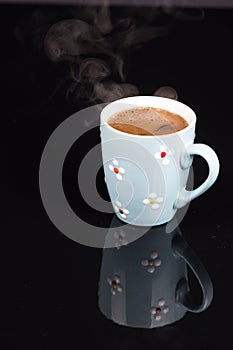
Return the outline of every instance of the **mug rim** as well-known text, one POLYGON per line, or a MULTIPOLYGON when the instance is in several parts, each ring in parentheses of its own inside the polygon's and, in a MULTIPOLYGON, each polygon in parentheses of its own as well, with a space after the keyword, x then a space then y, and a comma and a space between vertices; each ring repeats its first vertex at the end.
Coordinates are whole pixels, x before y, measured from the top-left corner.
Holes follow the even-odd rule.
MULTIPOLYGON (((180 135, 186 132, 187 132, 195 126, 196 122, 196 115, 192 108, 191 108, 184 103, 176 100, 164 97, 157 96, 153 96, 139 95, 140 96, 136 96, 128 97, 116 100, 106 105, 102 110, 100 116, 101 120, 103 117, 103 113, 105 113, 107 108, 115 104, 118 104, 126 102, 131 103, 128 101, 132 100, 136 100, 145 98, 160 101, 169 101, 169 103, 175 103, 173 104, 182 106, 190 112, 192 116, 192 120, 189 123, 185 117, 181 115, 188 123, 188 126, 180 130, 173 133, 157 135, 140 135, 127 133, 114 128, 108 124, 108 120, 113 114, 107 117, 107 120, 102 123, 102 119, 100 124, 101 126, 105 126, 111 130, 122 135, 126 135, 132 137, 147 138, 145 139, 152 138, 165 138, 177 135, 180 135)), ((139 105, 134 107, 155 107, 148 104, 146 104, 141 106, 139 105)), ((130 106, 129 108, 125 108, 125 110, 130 109, 130 106)), ((165 106, 162 108, 166 110, 165 106)), ((160 108, 162 107, 157 107, 160 108)))

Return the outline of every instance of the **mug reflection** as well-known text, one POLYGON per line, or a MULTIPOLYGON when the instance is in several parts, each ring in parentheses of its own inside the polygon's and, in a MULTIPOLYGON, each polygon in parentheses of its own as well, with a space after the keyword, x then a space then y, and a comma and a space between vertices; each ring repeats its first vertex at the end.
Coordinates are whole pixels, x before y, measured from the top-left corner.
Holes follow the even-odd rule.
POLYGON ((115 229, 110 230, 106 237, 106 247, 114 247, 103 249, 103 253, 99 284, 99 308, 106 317, 119 324, 132 327, 149 328, 159 327, 173 323, 184 317, 187 311, 197 313, 205 310, 211 303, 213 296, 213 287, 209 276, 199 259, 184 239, 178 226, 171 232, 167 234, 166 225, 154 226, 145 233, 141 234, 142 227, 130 225, 123 226, 122 222, 114 216, 110 227, 115 229), (199 284, 202 294, 202 302, 196 302, 192 296, 187 269, 191 269, 199 284))

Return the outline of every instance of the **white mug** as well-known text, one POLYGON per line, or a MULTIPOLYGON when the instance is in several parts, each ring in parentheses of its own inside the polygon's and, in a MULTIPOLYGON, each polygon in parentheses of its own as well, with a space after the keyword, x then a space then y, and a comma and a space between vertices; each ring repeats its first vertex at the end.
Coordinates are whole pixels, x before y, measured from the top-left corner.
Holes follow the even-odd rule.
POLYGON ((101 112, 101 126, 100 124, 102 154, 106 184, 113 207, 118 218, 127 223, 140 226, 151 226, 160 225, 169 221, 173 218, 177 210, 205 192, 215 181, 219 172, 219 161, 217 155, 209 146, 202 144, 194 144, 196 120, 196 115, 192 109, 179 101, 161 97, 151 96, 136 96, 117 100, 105 106, 101 112), (180 115, 188 122, 188 126, 181 130, 170 134, 155 136, 145 136, 126 133, 112 127, 107 123, 110 117, 120 111, 136 107, 154 107, 166 110, 180 115), (186 188, 190 168, 195 154, 204 158, 208 164, 209 172, 207 179, 196 189, 189 191, 186 188))

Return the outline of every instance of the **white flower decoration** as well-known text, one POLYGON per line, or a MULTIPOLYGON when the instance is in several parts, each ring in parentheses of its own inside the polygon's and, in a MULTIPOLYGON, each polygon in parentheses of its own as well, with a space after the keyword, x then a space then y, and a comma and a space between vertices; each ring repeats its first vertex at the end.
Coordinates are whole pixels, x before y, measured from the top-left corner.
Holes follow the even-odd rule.
POLYGON ((107 281, 108 283, 111 287, 111 293, 114 295, 116 295, 117 292, 122 292, 123 288, 121 284, 120 283, 120 276, 115 274, 113 278, 109 278, 108 276, 107 281))
POLYGON ((169 308, 166 304, 165 298, 164 300, 163 298, 159 300, 157 306, 151 308, 151 316, 152 320, 159 321, 162 319, 162 314, 167 314, 169 312, 169 308))
POLYGON ((115 211, 119 213, 122 218, 126 219, 126 215, 129 215, 130 214, 129 210, 125 209, 122 208, 122 206, 121 202, 117 201, 116 200, 114 207, 115 211))
POLYGON ((118 167, 118 162, 115 158, 109 166, 110 171, 114 172, 116 174, 116 178, 121 181, 123 177, 122 176, 124 173, 125 175, 125 169, 121 167, 118 167))
POLYGON ((162 198, 164 197, 157 197, 157 194, 155 193, 150 193, 149 196, 149 198, 146 198, 143 200, 143 204, 147 205, 150 204, 152 209, 158 209, 160 205, 160 203, 162 203, 164 199, 162 198))
POLYGON ((160 152, 156 152, 154 155, 155 158, 158 159, 162 159, 162 164, 164 165, 168 165, 170 162, 170 158, 169 160, 168 155, 172 155, 174 153, 173 151, 169 151, 165 146, 161 145, 160 148, 160 152))
POLYGON ((161 259, 158 258, 158 253, 156 251, 152 251, 150 255, 150 259, 142 259, 141 261, 141 265, 147 267, 147 271, 150 273, 153 273, 155 271, 155 267, 159 267, 160 266, 162 262, 161 259))

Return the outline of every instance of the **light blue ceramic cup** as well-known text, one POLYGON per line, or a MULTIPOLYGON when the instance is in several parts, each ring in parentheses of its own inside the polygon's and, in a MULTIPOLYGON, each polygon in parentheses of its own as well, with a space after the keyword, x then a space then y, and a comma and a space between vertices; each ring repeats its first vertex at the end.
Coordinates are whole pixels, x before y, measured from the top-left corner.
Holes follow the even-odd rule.
POLYGON ((219 162, 216 153, 208 146, 204 144, 194 144, 196 120, 196 116, 193 110, 181 102, 167 98, 152 96, 136 96, 122 99, 113 102, 104 107, 101 113, 101 142, 105 179, 112 204, 118 218, 127 223, 142 226, 151 226, 163 224, 171 220, 174 216, 177 210, 205 192, 215 181, 219 172, 219 162), (137 107, 146 107, 146 106, 164 109, 180 115, 189 123, 187 127, 175 133, 157 136, 144 136, 125 133, 111 127, 108 123, 108 119, 117 112, 137 107), (197 188, 191 191, 185 190, 194 155, 199 155, 205 159, 209 168, 209 174, 205 181, 197 188))

